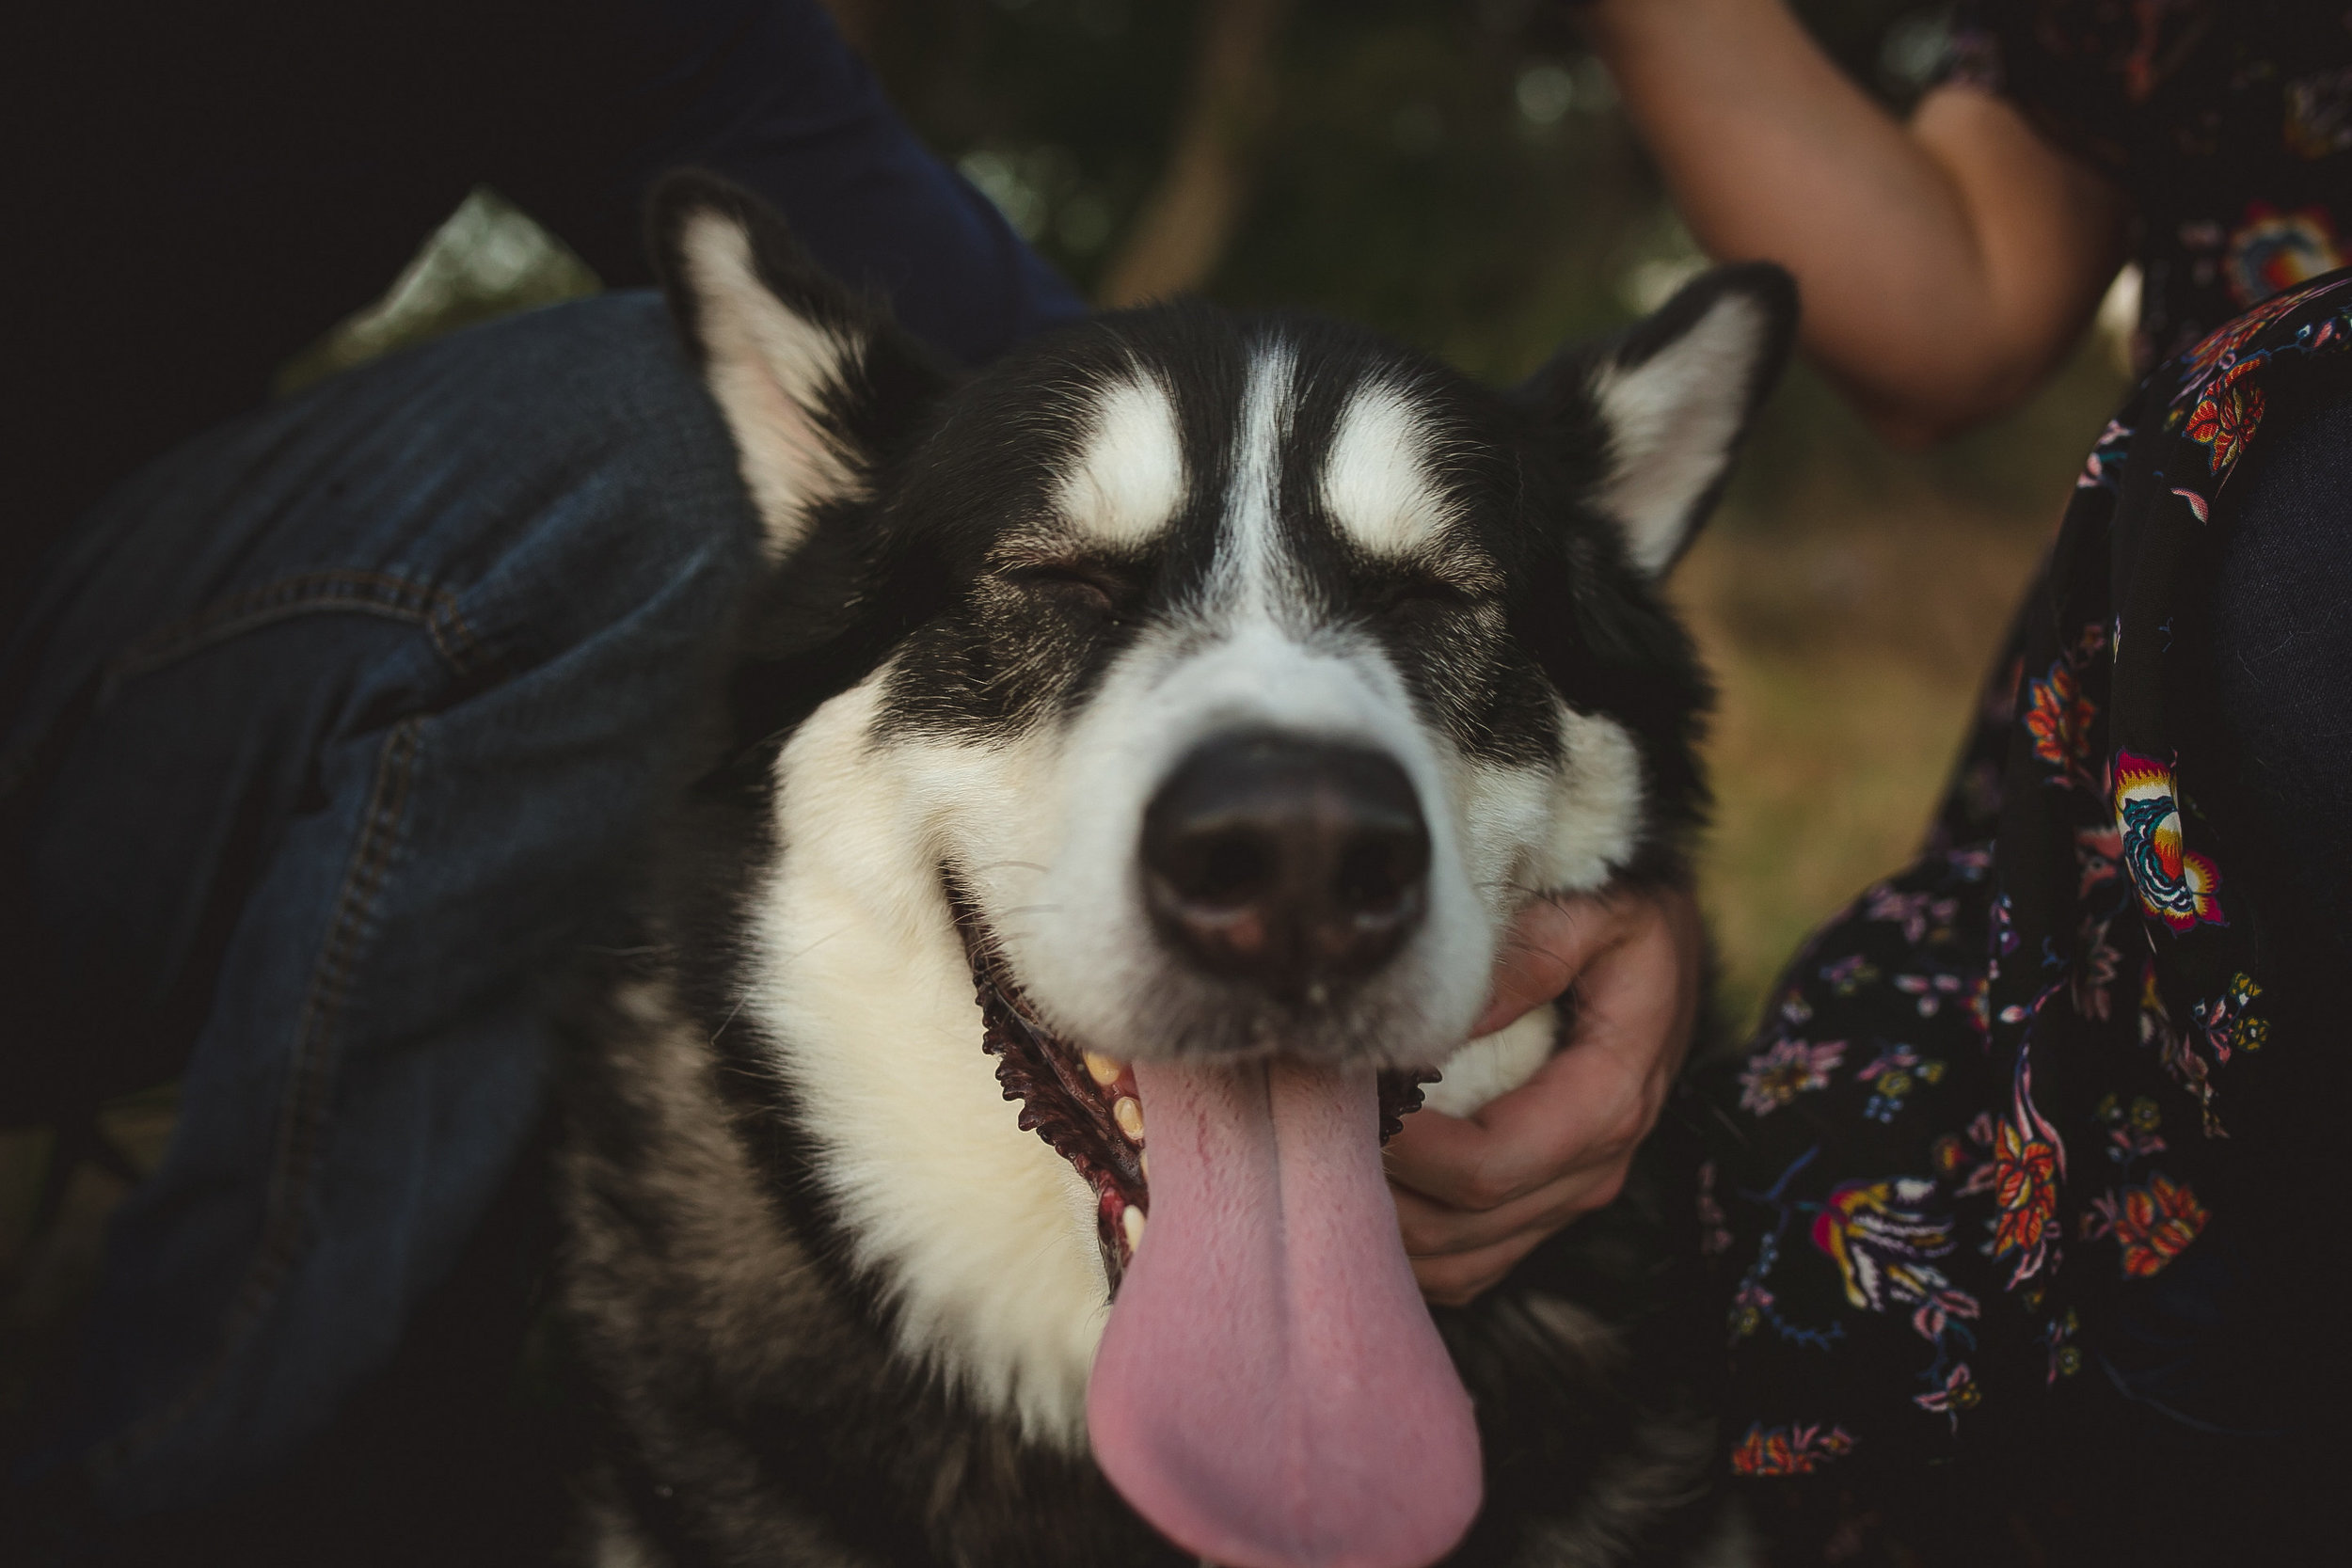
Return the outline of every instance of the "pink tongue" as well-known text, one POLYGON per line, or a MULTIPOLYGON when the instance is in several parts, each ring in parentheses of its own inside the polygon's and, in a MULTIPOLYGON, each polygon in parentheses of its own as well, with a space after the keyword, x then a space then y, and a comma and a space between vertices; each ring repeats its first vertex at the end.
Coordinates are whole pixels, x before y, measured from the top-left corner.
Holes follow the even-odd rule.
POLYGON ((1374 1073, 1253 1065, 1143 1065, 1136 1067, 1152 1162, 1147 1230, 1120 1289, 1090 1377, 1088 1409, 1093 1452, 1104 1472, 1138 1513, 1176 1544, 1228 1568, 1422 1568, 1460 1540, 1481 1503, 1481 1451, 1470 1404, 1412 1279, 1380 1167, 1374 1073))

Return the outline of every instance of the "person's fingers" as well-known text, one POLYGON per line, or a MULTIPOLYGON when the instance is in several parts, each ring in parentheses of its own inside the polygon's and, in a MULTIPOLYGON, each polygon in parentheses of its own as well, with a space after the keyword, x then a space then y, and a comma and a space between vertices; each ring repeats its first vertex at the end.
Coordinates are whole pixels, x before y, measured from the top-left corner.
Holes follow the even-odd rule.
POLYGON ((1384 1151, 1391 1181, 1454 1209, 1482 1212, 1503 1205, 1579 1165, 1598 1163, 1629 1149, 1644 1135, 1664 1093, 1650 1069, 1652 1052, 1629 1047, 1620 1033, 1626 1024, 1620 1008, 1616 1023, 1586 1022, 1581 1012, 1575 1037, 1522 1085, 1464 1119, 1424 1110, 1409 1116, 1384 1151))
POLYGON ((1531 1232, 1479 1251, 1412 1259, 1411 1265, 1416 1282, 1426 1299, 1443 1306, 1466 1306, 1497 1284, 1545 1237, 1531 1232))
POLYGON ((1433 1258, 1483 1250, 1518 1235, 1546 1236, 1583 1214, 1607 1205, 1621 1191, 1632 1163, 1629 1149, 1623 1154, 1569 1171, 1535 1189, 1491 1210, 1470 1212, 1437 1203, 1416 1193, 1391 1186, 1406 1251, 1412 1258, 1433 1258))
POLYGON ((1498 954, 1490 998, 1472 1032, 1472 1038, 1502 1029, 1529 1011, 1565 993, 1597 952, 1625 937, 1638 914, 1628 901, 1591 898, 1546 899, 1533 901, 1516 919, 1498 954))
POLYGON ((1575 1040, 1607 1040, 1648 1057, 1653 1068, 1668 1078, 1679 1068, 1695 1027, 1703 966, 1704 927, 1695 899, 1686 890, 1659 889, 1640 901, 1641 912, 1618 941, 1596 952, 1579 977, 1575 1040))
POLYGON ((1702 938, 1695 902, 1681 889, 1652 889, 1534 905, 1515 925, 1514 943, 1498 963, 1493 1002, 1479 1027, 1487 1031, 1573 986, 1577 993, 1570 1040, 1523 1085, 1463 1119, 1425 1110, 1410 1117, 1384 1151, 1402 1236, 1423 1292, 1437 1302, 1464 1303, 1497 1282, 1527 1252, 1567 1223, 1611 1200, 1623 1186, 1635 1147, 1653 1126, 1695 1023, 1702 938))

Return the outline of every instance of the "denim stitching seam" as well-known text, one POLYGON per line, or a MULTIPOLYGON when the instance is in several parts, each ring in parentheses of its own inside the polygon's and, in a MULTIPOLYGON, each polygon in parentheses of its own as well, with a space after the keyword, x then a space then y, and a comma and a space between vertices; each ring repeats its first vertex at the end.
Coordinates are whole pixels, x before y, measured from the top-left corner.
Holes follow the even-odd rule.
POLYGON ((301 1013, 294 1064, 273 1162, 263 1234, 244 1282, 230 1305, 215 1355, 175 1401, 101 1447, 92 1456, 93 1469, 116 1472, 156 1443, 212 1394, 282 1286, 303 1248, 304 1201, 314 1180, 338 1048, 337 1035, 378 895, 391 865, 421 747, 421 716, 396 723, 384 742, 363 827, 337 898, 335 913, 301 1013))
POLYGON ((484 649, 449 592, 391 574, 359 569, 337 569, 301 574, 244 590, 216 600, 189 616, 145 634, 122 649, 104 668, 98 704, 104 707, 131 679, 160 670, 204 648, 267 625, 302 614, 337 611, 373 614, 424 626, 440 657, 460 675, 470 673, 484 660, 484 649))

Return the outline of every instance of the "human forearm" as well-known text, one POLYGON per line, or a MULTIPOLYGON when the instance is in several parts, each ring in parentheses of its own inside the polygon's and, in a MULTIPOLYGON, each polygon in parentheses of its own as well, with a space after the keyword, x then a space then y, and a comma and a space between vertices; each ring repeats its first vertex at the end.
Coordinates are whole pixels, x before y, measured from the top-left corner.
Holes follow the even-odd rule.
POLYGON ((1588 28, 1701 244, 1722 260, 1773 259, 1796 273, 1804 297, 1804 346, 1892 437, 1931 438, 2000 411, 2028 391, 2074 340, 2119 256, 2123 205, 2115 190, 2088 167, 2048 147, 2005 102, 1963 88, 1933 92, 1908 126, 1893 118, 1830 62, 1778 0, 1602 0, 1587 11, 1588 28))

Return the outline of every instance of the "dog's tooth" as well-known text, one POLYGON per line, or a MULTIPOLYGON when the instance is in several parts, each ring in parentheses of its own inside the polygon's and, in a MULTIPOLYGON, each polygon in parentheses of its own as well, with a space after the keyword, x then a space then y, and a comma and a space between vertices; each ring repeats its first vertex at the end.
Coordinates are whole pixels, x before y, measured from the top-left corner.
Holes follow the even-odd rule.
POLYGON ((1146 1216, 1143 1209, 1131 1205, 1121 1212, 1121 1226, 1131 1254, 1139 1248, 1146 1224, 1146 1216))
POLYGON ((1089 1075, 1099 1086, 1107 1088, 1116 1083, 1126 1070, 1124 1064, 1107 1056, 1089 1050, 1082 1053, 1084 1064, 1089 1075))
POLYGON ((1120 1130, 1130 1141, 1139 1144, 1143 1142, 1145 1130, 1143 1113, 1139 1101, 1131 1096, 1120 1096, 1113 1105, 1113 1117, 1120 1130))
POLYGON ((1150 1180, 1148 1149, 1141 1152, 1139 1159, 1141 1173, 1147 1185, 1150 1180))

